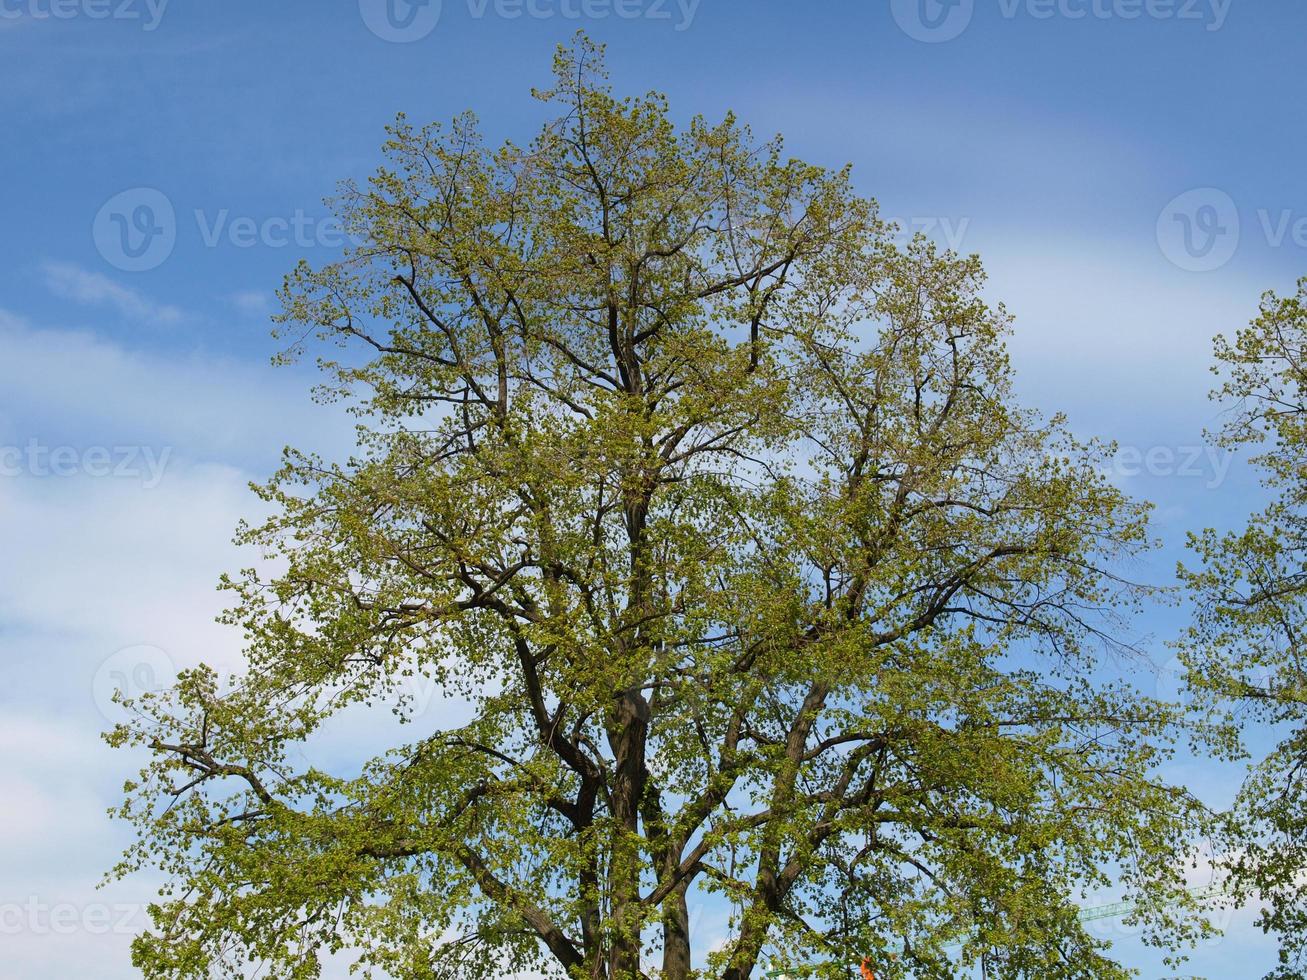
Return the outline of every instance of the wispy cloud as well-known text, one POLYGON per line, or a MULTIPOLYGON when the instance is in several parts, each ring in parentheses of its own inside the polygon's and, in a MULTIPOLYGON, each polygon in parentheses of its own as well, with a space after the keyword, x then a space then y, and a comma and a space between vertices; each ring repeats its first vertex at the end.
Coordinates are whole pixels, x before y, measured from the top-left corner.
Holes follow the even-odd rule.
POLYGON ((354 448, 354 428, 349 416, 314 405, 308 391, 309 378, 261 361, 251 363, 205 353, 170 353, 125 347, 90 331, 39 326, 0 308, 0 437, 0 443, 24 446, 31 437, 52 444, 173 447, 175 456, 252 468, 263 476, 278 466, 282 447, 288 443, 312 450, 346 454, 354 448), (269 417, 281 420, 276 428, 265 425, 269 417))
MULTIPOLYGON (((137 481, 85 476, 0 478, 0 539, 12 561, 0 562, 0 628, 5 666, 17 681, 0 690, 0 930, 5 954, 0 976, 47 977, 82 975, 129 980, 131 933, 146 926, 145 903, 156 899, 158 877, 149 871, 97 891, 99 875, 114 865, 132 834, 124 824, 105 820, 107 807, 121 800, 121 783, 145 761, 140 754, 110 750, 99 736, 116 719, 103 696, 118 681, 112 671, 148 647, 183 669, 204 661, 226 678, 242 664, 241 634, 214 620, 230 597, 213 589, 219 572, 259 564, 259 558, 229 540, 241 516, 257 520, 264 511, 246 484, 267 474, 282 443, 353 442, 351 421, 313 405, 287 372, 281 385, 268 382, 273 369, 220 358, 131 350, 86 331, 42 328, 0 310, 0 445, 29 442, 174 447, 176 460, 160 483, 148 491, 137 481)), ((303 762, 338 771, 402 738, 388 709, 352 716, 326 738, 304 748, 303 762)), ((324 965, 323 980, 348 978, 349 957, 342 955, 324 965)), ((446 717, 460 705, 436 696, 430 708, 446 717)), ((129 688, 142 674, 129 668, 129 688)), ((344 444, 325 450, 340 456, 344 444)))
POLYGON ((172 305, 157 303, 139 291, 126 286, 100 273, 90 271, 71 263, 48 261, 41 268, 46 287, 55 295, 86 306, 106 307, 114 310, 125 318, 138 320, 157 326, 173 326, 184 322, 190 317, 181 309, 172 305))
POLYGON ((271 315, 273 308, 271 299, 267 293, 255 290, 235 292, 228 297, 229 302, 242 314, 252 317, 265 317, 271 315))

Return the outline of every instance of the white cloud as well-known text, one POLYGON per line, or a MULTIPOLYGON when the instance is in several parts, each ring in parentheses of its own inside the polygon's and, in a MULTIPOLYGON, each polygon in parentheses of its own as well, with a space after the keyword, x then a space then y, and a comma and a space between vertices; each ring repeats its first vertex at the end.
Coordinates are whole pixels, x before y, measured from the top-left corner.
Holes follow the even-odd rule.
POLYGON ((157 326, 174 326, 185 322, 190 316, 176 306, 157 303, 139 291, 123 285, 100 273, 87 270, 71 263, 44 262, 41 269, 46 287, 57 296, 86 306, 110 308, 125 318, 157 326))
MULTIPOLYGON (((100 737, 115 713, 96 689, 103 662, 125 647, 155 648, 176 668, 206 662, 226 675, 240 670, 240 633, 213 621, 229 597, 214 590, 218 573, 255 562, 229 542, 237 518, 256 514, 256 503, 239 468, 214 464, 185 464, 173 470, 151 491, 126 481, 85 479, 0 479, 0 532, 8 560, 0 564, 0 624, 4 625, 6 670, 14 682, 0 693, 0 928, 6 966, 0 975, 130 977, 129 933, 146 925, 143 905, 153 899, 158 881, 146 873, 97 891, 97 881, 118 859, 132 832, 107 818, 106 810, 119 801, 121 784, 143 760, 137 755, 105 746, 100 737), (116 921, 130 912, 128 932, 99 925, 106 914, 116 921), (57 913, 69 923, 60 932, 49 925, 57 913)), ((299 753, 300 762, 343 772, 365 757, 414 737, 381 706, 370 712, 357 708, 299 753)), ((467 709, 434 693, 427 717, 444 724, 467 709)), ((347 958, 330 963, 323 976, 347 977, 347 958)))
POLYGON ((1214 274, 1191 274, 1169 265, 1156 247, 1048 239, 1033 247, 1031 239, 979 235, 967 245, 981 254, 990 279, 986 291, 991 302, 1003 302, 1016 319, 1010 346, 1018 387, 1027 403, 1046 412, 1067 411, 1076 430, 1120 441, 1123 445, 1150 446, 1165 435, 1173 445, 1201 445, 1203 429, 1218 423, 1219 408, 1207 398, 1212 384, 1212 338, 1218 333, 1232 334, 1255 315, 1261 292, 1284 283, 1233 267, 1214 274))
POLYGON ((227 670, 240 664, 240 636, 212 621, 229 598, 215 589, 218 574, 252 563, 229 540, 239 518, 260 513, 246 482, 266 475, 282 443, 330 441, 351 430, 330 411, 313 406, 292 373, 269 385, 264 368, 233 361, 130 351, 85 331, 43 329, 0 311, 0 444, 132 445, 174 449, 158 483, 78 472, 63 476, 23 472, 0 476, 0 534, 6 558, 0 565, 0 622, 6 678, 0 693, 0 930, 5 976, 133 977, 128 950, 131 930, 104 929, 101 918, 134 907, 133 930, 143 925, 142 905, 153 898, 157 881, 142 875, 100 891, 95 886, 120 855, 131 833, 105 816, 141 759, 109 748, 99 736, 110 724, 97 685, 99 668, 116 650, 138 644, 160 649, 178 667, 205 661, 227 670), (56 906, 71 925, 62 931, 50 925, 56 906))
POLYGON ((273 304, 269 295, 265 292, 253 290, 235 292, 228 297, 230 303, 242 314, 251 317, 269 317, 273 311, 273 304))
POLYGON ((229 541, 239 518, 254 512, 247 476, 229 466, 176 464, 156 488, 146 489, 138 481, 90 477, 11 479, 0 483, 0 532, 10 552, 22 560, 0 564, 0 617, 14 629, 70 635, 96 635, 111 645, 102 655, 129 643, 151 643, 174 653, 193 645, 203 645, 210 631, 205 625, 219 610, 212 590, 219 572, 237 567, 241 559, 229 541))
POLYGON ((313 404, 308 395, 307 384, 294 371, 199 354, 167 354, 131 351, 83 330, 41 328, 0 308, 0 389, 8 396, 0 409, 0 442, 23 445, 29 438, 108 445, 121 444, 173 447, 177 454, 271 467, 284 444, 346 453, 353 443, 353 426, 344 413, 313 404))

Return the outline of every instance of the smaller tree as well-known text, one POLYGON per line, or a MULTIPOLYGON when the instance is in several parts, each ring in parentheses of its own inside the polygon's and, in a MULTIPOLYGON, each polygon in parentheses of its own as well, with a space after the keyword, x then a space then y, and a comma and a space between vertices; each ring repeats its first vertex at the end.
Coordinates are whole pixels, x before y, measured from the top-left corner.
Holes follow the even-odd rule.
POLYGON ((1274 499, 1239 531, 1223 533, 1210 529, 1191 537, 1190 545, 1202 562, 1197 569, 1180 568, 1197 601, 1196 619, 1181 646, 1192 688, 1226 726, 1228 750, 1241 753, 1235 722, 1240 715, 1283 735, 1270 753, 1255 764, 1239 795, 1228 828, 1230 886, 1239 900, 1260 899, 1267 904, 1259 924, 1281 936, 1280 966, 1271 976, 1285 980, 1307 976, 1307 889, 1302 888, 1307 865, 1307 611, 1307 281, 1289 298, 1264 295, 1259 316, 1232 341, 1217 337, 1215 371, 1225 378, 1212 397, 1232 404, 1229 420, 1215 441, 1231 450, 1252 446, 1263 450, 1253 459, 1274 499))

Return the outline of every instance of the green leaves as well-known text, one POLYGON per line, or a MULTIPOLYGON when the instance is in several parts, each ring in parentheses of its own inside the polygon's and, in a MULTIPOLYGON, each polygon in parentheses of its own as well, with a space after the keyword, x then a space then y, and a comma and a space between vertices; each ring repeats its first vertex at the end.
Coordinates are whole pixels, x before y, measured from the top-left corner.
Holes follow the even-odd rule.
POLYGON ((1307 280, 1303 280, 1295 297, 1263 296, 1260 315, 1232 341, 1216 338, 1217 371, 1224 380, 1213 397, 1229 405, 1228 422, 1215 441, 1231 449, 1256 447, 1254 460, 1274 498, 1239 531, 1221 533, 1210 529, 1190 537, 1199 567, 1180 571, 1196 602, 1195 620, 1180 646, 1197 705, 1222 725, 1222 745, 1227 755, 1242 756, 1241 727, 1250 720, 1283 738, 1266 757, 1256 762, 1229 817, 1225 837, 1231 886, 1238 898, 1268 903, 1260 924, 1281 936, 1281 965, 1274 977, 1291 978, 1307 976, 1307 909, 1300 880, 1306 866, 1307 804, 1298 774, 1307 757, 1302 628, 1307 616, 1307 526, 1303 506, 1307 499, 1307 379, 1302 370, 1307 336, 1307 280))
MULTIPOLYGON (((1113 570, 1145 545, 1145 513, 1097 474, 1103 451, 1012 402, 1006 314, 983 303, 981 266, 917 240, 901 249, 847 175, 784 158, 779 140, 759 145, 733 118, 676 129, 660 96, 618 100, 602 85, 600 50, 582 37, 556 60, 554 86, 536 95, 559 113, 527 148, 488 149, 468 116, 445 128, 396 121, 375 179, 341 194, 345 223, 366 242, 338 264, 295 270, 283 288, 288 355, 331 344, 323 397, 347 399, 362 421, 358 458, 335 464, 294 453, 261 492, 276 516, 242 534, 283 570, 270 581, 251 571, 228 581, 251 669, 229 693, 197 673, 113 738, 155 752, 122 811, 142 837, 122 871, 157 862, 177 881, 135 954, 147 977, 237 976, 255 959, 268 976, 312 976, 322 954, 348 948, 368 976, 471 978, 528 966, 557 977, 745 980, 774 965, 842 962, 901 948, 885 977, 962 975, 948 944, 998 977, 1121 976, 1075 921, 1073 895, 1118 865, 1138 892, 1170 897, 1199 810, 1155 776, 1173 718, 1162 707, 1081 681, 1094 644, 1141 593, 1113 570), (291 750, 353 704, 384 699, 416 675, 468 700, 471 721, 433 731, 401 699, 394 710, 419 723, 413 742, 342 775, 303 768, 291 750), (690 912, 706 904, 730 915, 724 934, 712 935, 690 912)), ((1180 919, 1158 918, 1159 936, 1185 936, 1180 919)))

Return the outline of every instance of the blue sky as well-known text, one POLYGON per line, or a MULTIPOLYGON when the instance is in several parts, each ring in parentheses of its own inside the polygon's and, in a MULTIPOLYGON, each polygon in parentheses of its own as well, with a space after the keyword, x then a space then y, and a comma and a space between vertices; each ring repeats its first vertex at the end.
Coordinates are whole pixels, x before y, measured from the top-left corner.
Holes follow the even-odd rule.
MULTIPOLYGON (((447 0, 386 11, 386 0, 0 0, 0 542, 0 650, 8 682, 0 688, 0 917, 5 977, 131 976, 124 948, 152 881, 92 889, 125 838, 104 819, 127 763, 96 744, 113 676, 143 677, 202 659, 234 666, 233 640, 213 623, 216 575, 243 560, 227 541, 238 518, 256 511, 244 484, 269 474, 284 443, 340 451, 350 442, 347 422, 308 401, 306 370, 269 367, 271 293, 298 259, 329 260, 338 238, 322 200, 341 178, 364 177, 376 166, 383 127, 399 110, 422 122, 474 108, 491 140, 529 138, 543 111, 527 92, 547 80, 551 50, 581 26, 608 45, 613 82, 622 91, 664 90, 679 118, 735 111, 761 135, 783 132, 793 154, 830 166, 852 162, 857 185, 893 216, 987 262, 993 295, 1017 317, 1013 354, 1024 400, 1047 411, 1066 410, 1076 431, 1118 439, 1126 449, 1117 476, 1130 491, 1154 501, 1163 549, 1139 574, 1167 582, 1186 528, 1236 524, 1258 495, 1240 461, 1195 454, 1217 411, 1206 399, 1211 335, 1246 323, 1264 289, 1284 290, 1307 271, 1307 186, 1304 182, 1307 6, 1262 0, 815 0, 447 0)), ((1275 950, 1240 911, 1223 941, 1198 951, 1189 973, 1252 978, 1271 965, 1275 950)), ((1174 773, 1219 803, 1238 779, 1238 769, 1178 762, 1174 773)), ((1183 614, 1165 610, 1136 625, 1160 665, 1183 614)), ((1121 955, 1152 977, 1167 972, 1118 925, 1121 955)))

